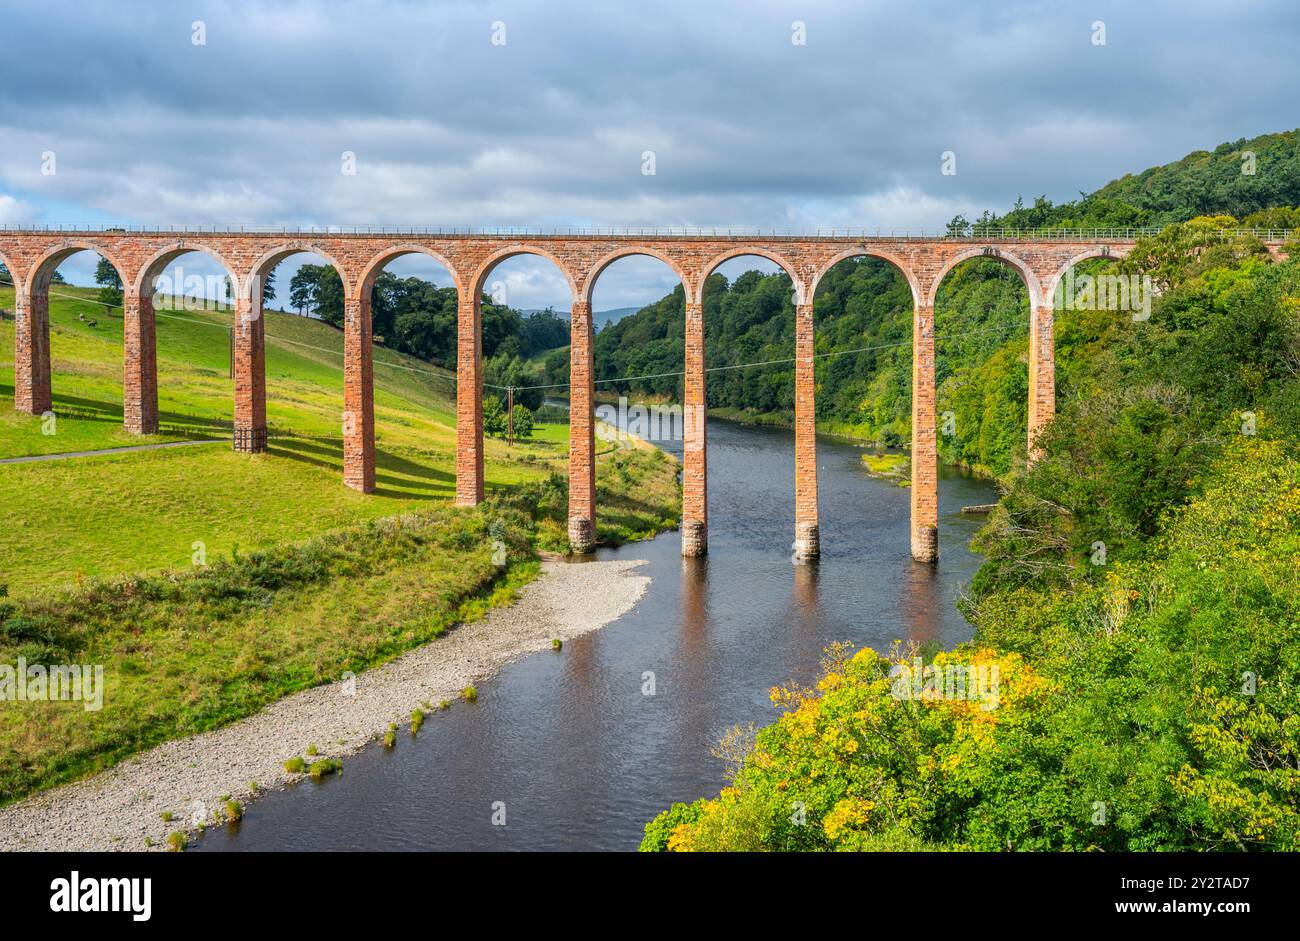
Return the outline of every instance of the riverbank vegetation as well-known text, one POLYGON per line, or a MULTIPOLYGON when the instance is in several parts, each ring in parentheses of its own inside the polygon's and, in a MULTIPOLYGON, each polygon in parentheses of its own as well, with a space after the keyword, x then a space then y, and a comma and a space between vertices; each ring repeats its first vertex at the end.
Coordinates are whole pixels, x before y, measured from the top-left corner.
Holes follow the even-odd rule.
MULTIPOLYGON (((1300 850, 1300 408, 1300 260, 1275 261, 1256 239, 1219 237, 1237 218, 1195 216, 1138 245, 1125 268, 1163 281, 1148 322, 1121 312, 1093 312, 1080 326, 1067 374, 1074 394, 1060 399, 1038 462, 1003 475, 1004 496, 974 544, 987 557, 962 605, 975 630, 974 641, 928 659, 914 688, 918 653, 901 644, 890 651, 831 651, 816 688, 778 688, 772 698, 783 714, 734 759, 730 784, 715 798, 674 805, 647 826, 643 850, 947 849, 964 850, 1300 850), (971 676, 994 677, 992 697, 968 695, 971 676)), ((1187 190, 1150 171, 1160 190, 1199 193, 1198 204, 1213 200, 1218 190, 1187 190)), ((1272 187, 1300 185, 1295 173, 1272 187)))
MULTIPOLYGON (((568 512, 563 478, 551 477, 503 491, 474 511, 415 504, 402 514, 337 528, 303 541, 209 554, 202 564, 151 574, 90 579, 0 600, 0 664, 97 664, 104 667, 103 709, 87 711, 81 701, 12 703, 0 713, 0 802, 102 769, 154 744, 214 728, 250 714, 284 695, 377 665, 513 598, 515 591, 538 573, 537 549, 555 545, 568 512)), ((677 463, 658 451, 628 449, 607 455, 600 464, 598 537, 607 540, 642 537, 677 524, 677 463)))

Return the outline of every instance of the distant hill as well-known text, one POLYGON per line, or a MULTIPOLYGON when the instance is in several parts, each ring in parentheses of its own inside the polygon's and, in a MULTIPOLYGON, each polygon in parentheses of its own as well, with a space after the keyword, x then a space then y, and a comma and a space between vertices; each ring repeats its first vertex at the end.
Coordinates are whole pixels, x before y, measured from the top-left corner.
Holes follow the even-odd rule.
POLYGON ((629 306, 593 312, 593 323, 599 327, 603 327, 607 324, 617 322, 628 316, 637 312, 644 308, 636 306, 629 306))
MULTIPOLYGON (((599 328, 607 324, 616 322, 627 316, 638 312, 643 307, 629 306, 593 312, 593 323, 599 328)), ((520 312, 526 316, 546 309, 525 309, 520 312)), ((567 318, 567 310, 553 309, 557 315, 567 318)))

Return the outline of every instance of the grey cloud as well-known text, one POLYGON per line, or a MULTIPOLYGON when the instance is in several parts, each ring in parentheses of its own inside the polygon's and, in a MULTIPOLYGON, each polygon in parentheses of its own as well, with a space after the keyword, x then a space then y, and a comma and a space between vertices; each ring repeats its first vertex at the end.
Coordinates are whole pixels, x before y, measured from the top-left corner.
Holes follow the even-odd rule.
MULTIPOLYGON (((470 225, 939 226, 956 213, 1007 208, 1018 195, 1067 199, 1123 174, 1228 140, 1292 126, 1300 68, 1293 57, 1300 23, 1288 2, 1043 4, 1030 2, 902 3, 765 2, 620 4, 550 3, 278 3, 232 2, 88 4, 46 1, 7 3, 0 25, 9 41, 0 65, 0 214, 51 221, 54 212, 134 222, 384 223, 470 225), (957 152, 957 176, 939 174, 940 154, 957 152), (58 175, 41 176, 40 154, 58 154, 58 175), (340 174, 342 151, 357 153, 356 177, 340 174), (207 46, 190 44, 193 20, 206 22, 207 46), (1090 43, 1092 21, 1106 22, 1107 46, 1090 43), (790 44, 791 22, 807 26, 807 46, 790 44), (491 25, 506 22, 507 46, 491 45, 491 25), (644 150, 656 152, 657 174, 640 173, 644 150)), ((521 307, 568 303, 550 280, 520 279, 521 307)), ((631 280, 607 306, 634 302, 631 280)))

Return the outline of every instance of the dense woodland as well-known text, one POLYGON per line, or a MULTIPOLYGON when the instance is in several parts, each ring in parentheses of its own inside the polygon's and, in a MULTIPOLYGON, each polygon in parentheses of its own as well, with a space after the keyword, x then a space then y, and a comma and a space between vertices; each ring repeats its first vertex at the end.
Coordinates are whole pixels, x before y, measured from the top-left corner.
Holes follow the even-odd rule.
MULTIPOLYGON (((974 544, 986 557, 962 606, 976 637, 958 649, 830 650, 818 687, 773 689, 780 720, 754 734, 740 729, 723 743, 734 780, 716 798, 676 804, 647 825, 643 849, 1300 850, 1300 256, 1277 263, 1256 238, 1223 236, 1239 223, 1296 227, 1300 176, 1294 132, 1234 144, 1123 180, 1071 206, 1013 210, 1018 225, 1164 221, 1174 225, 1140 244, 1123 264, 1163 286, 1146 323, 1109 310, 1061 316, 1058 411, 1032 467, 1013 459, 1023 433, 1023 338, 948 353, 943 395, 959 412, 959 447, 998 471, 1004 495, 974 544), (949 694, 922 699, 900 695, 894 673, 917 656, 943 675, 975 665, 1000 671, 994 706, 949 694), (1257 176, 1241 175, 1240 149, 1257 151, 1257 176)), ((986 266, 970 266, 946 286, 946 323, 974 324, 1024 305, 1016 284, 986 266)))

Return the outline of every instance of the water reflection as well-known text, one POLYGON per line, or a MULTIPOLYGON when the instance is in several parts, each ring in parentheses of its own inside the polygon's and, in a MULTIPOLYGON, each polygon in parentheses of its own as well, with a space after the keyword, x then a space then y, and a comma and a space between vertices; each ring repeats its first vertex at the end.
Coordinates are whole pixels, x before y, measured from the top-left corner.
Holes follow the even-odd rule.
POLYGON ((941 618, 938 608, 944 601, 938 568, 934 565, 912 561, 907 570, 907 585, 903 603, 903 612, 906 634, 899 639, 911 642, 919 647, 930 646, 939 643, 941 618))

